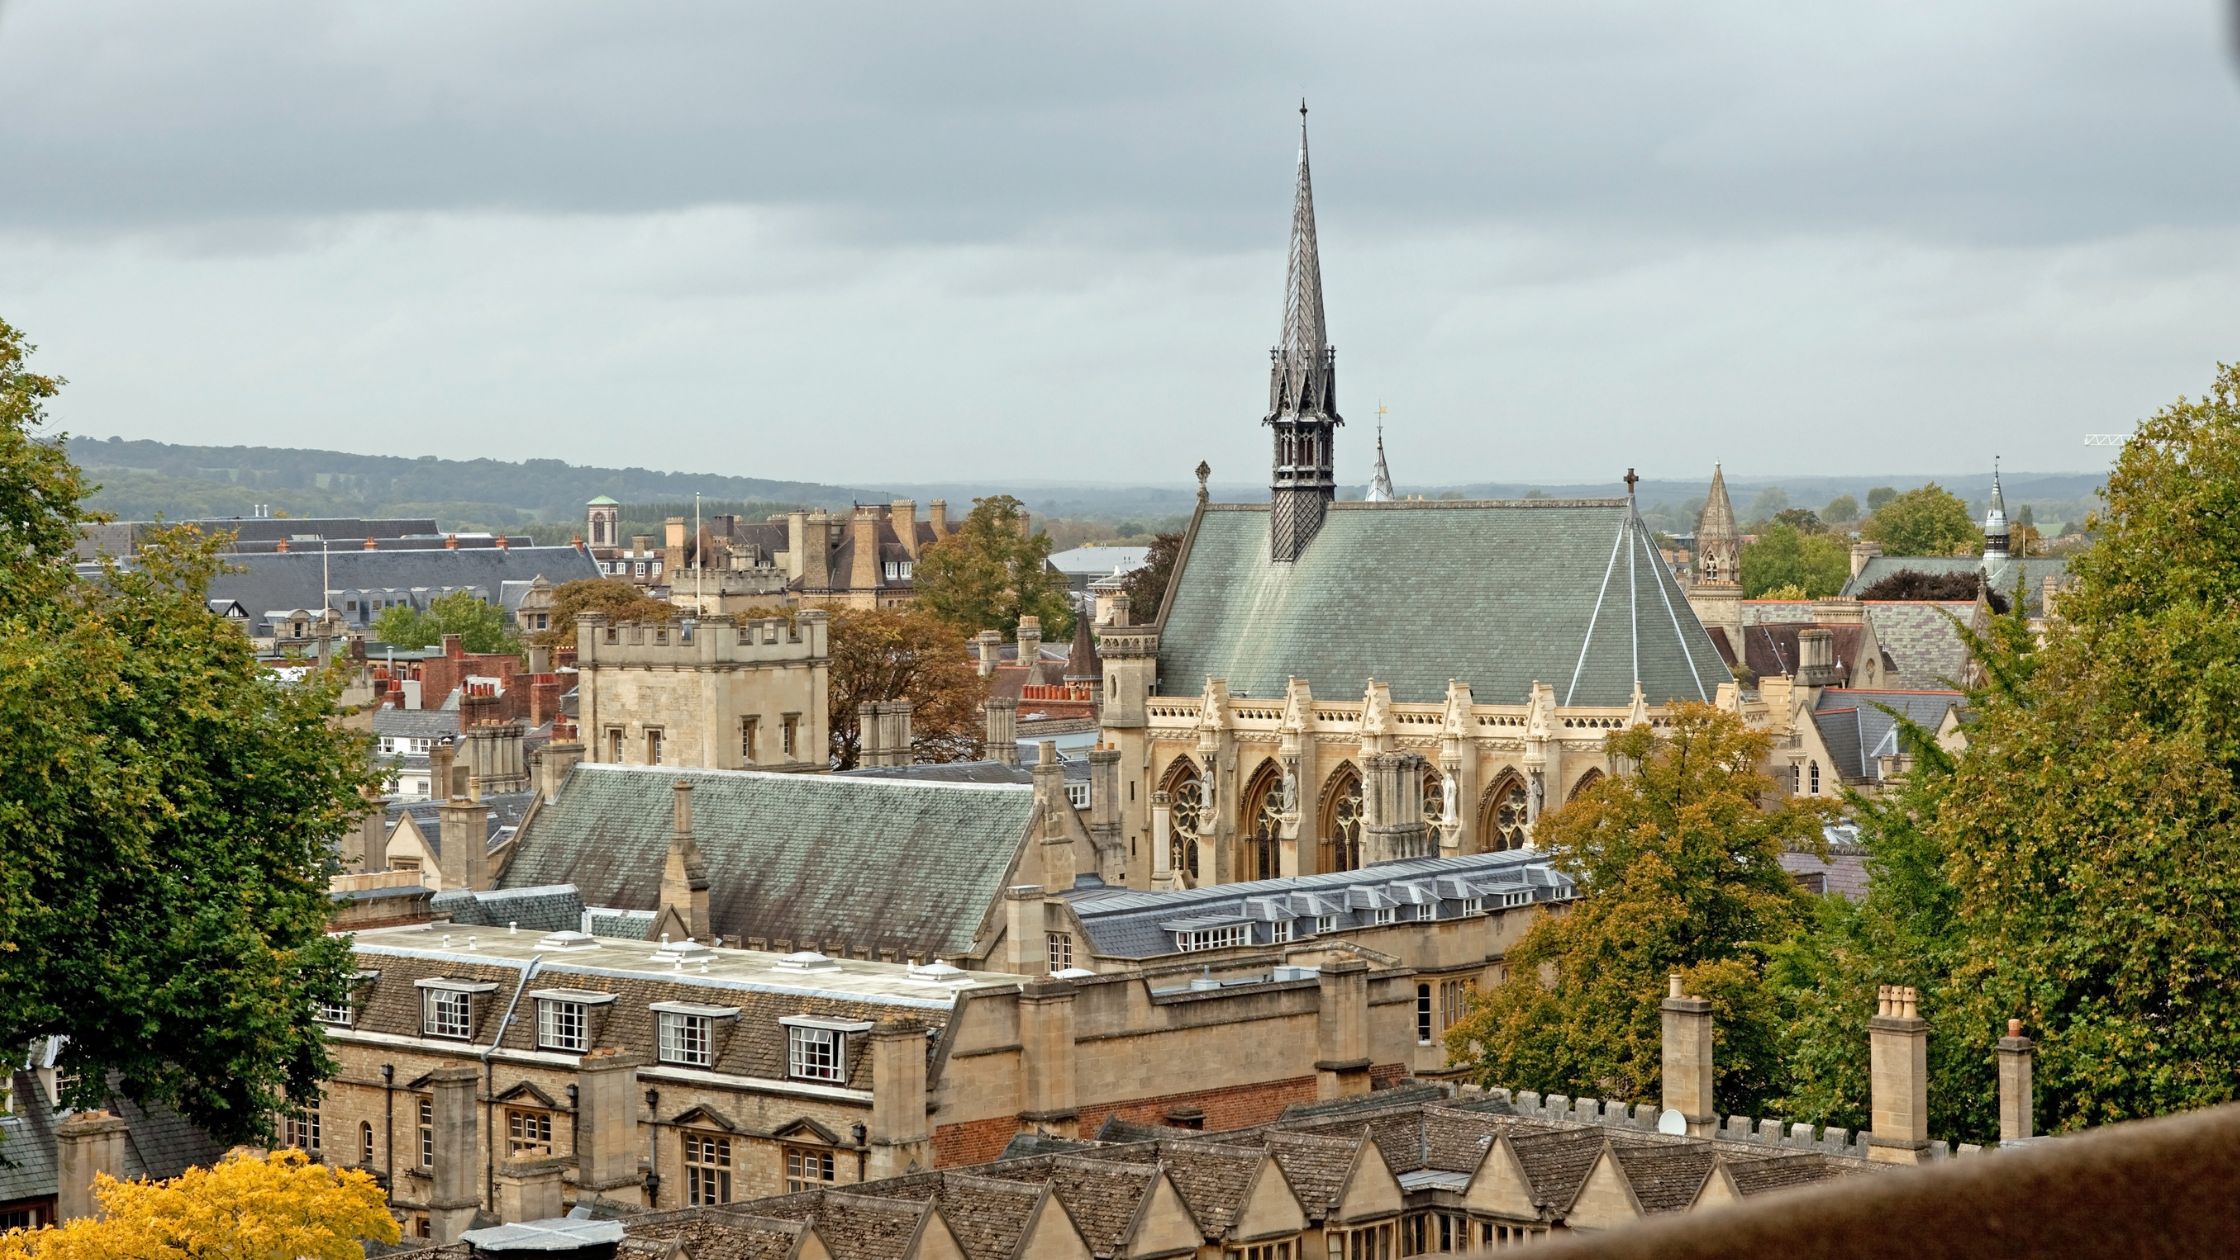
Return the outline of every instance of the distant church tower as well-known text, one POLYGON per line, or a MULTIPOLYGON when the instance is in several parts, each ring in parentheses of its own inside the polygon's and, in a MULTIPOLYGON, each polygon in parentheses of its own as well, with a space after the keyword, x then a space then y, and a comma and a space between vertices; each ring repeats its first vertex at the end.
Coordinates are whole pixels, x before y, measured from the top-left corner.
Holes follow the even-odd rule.
POLYGON ((593 550, 618 547, 619 505, 612 497, 600 495, 587 503, 586 540, 593 550))
POLYGON ((1281 339, 1271 352, 1270 406, 1263 423, 1274 429, 1270 514, 1270 555, 1277 563, 1297 560, 1318 533, 1335 490, 1333 445, 1336 427, 1343 423, 1335 401, 1334 350, 1328 342, 1324 318, 1306 134, 1306 106, 1302 101, 1300 146, 1281 339))
POLYGON ((1735 660, 1742 659, 1742 631, 1741 538, 1720 465, 1715 465, 1714 475, 1696 525, 1694 574, 1686 596, 1705 629, 1724 635, 1735 660))
POLYGON ((1985 544, 1982 559, 1983 567, 1986 571, 2009 558, 2010 535, 1999 474, 1995 463, 1994 479, 1983 528, 1985 544))

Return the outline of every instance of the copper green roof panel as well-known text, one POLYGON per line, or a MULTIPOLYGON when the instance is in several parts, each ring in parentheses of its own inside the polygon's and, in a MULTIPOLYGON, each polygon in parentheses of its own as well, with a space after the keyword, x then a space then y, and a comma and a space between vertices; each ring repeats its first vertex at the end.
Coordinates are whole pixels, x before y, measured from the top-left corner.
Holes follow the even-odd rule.
POLYGON ((691 781, 693 831, 710 879, 710 910, 717 933, 748 939, 824 945, 918 959, 968 954, 1024 841, 1033 805, 1032 787, 920 782, 810 775, 585 764, 575 767, 557 795, 530 820, 498 887, 574 884, 587 906, 632 910, 656 909, 673 826, 673 785, 679 778, 691 781))
POLYGON ((1201 515, 1161 631, 1159 691, 1168 695, 1196 695, 1209 677, 1225 677, 1233 694, 1276 698, 1291 675, 1306 679, 1319 698, 1358 698, 1372 677, 1389 685, 1395 701, 1438 702, 1450 677, 1466 681, 1479 703, 1522 703, 1535 680, 1553 685, 1559 704, 1625 706, 1638 677, 1649 704, 1710 698, 1730 675, 1627 500, 1587 500, 1346 502, 1331 504, 1326 524, 1296 562, 1270 562, 1264 505, 1209 505, 1201 515))

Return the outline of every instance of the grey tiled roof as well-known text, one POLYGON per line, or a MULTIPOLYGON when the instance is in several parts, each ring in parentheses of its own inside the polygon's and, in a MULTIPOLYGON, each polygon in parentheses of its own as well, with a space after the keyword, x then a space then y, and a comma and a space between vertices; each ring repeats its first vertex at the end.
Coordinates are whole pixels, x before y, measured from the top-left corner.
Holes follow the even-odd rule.
POLYGON ((1210 677, 1225 677, 1233 693, 1278 697, 1290 676, 1303 677, 1320 697, 1358 697, 1371 678, 1387 683, 1397 701, 1438 701, 1452 678, 1462 679, 1480 702, 1520 702, 1537 680, 1554 686, 1559 704, 1627 705, 1637 677, 1649 703, 1710 698, 1728 671, 1626 499, 1501 502, 1417 501, 1332 504, 1320 533, 1294 564, 1271 562, 1265 505, 1211 505, 1200 514, 1187 555, 1181 558, 1162 631, 1159 690, 1166 695, 1195 695, 1210 677))
MULTIPOLYGON (((498 927, 516 926, 523 932, 583 931, 584 906, 579 892, 571 885, 487 890, 449 890, 435 894, 431 900, 431 911, 449 917, 456 924, 498 927)), ((642 940, 645 934, 643 928, 635 935, 642 940)))
POLYGON ((1879 781, 1879 757, 1900 753, 1900 726, 1891 709, 1934 733, 1950 709, 1965 703, 1964 694, 1947 690, 1862 690, 1830 688, 1819 695, 1812 717, 1842 775, 1849 780, 1879 781))
POLYGON ((1963 678, 1970 656, 1957 626, 1967 624, 1975 611, 1974 603, 1875 601, 1862 605, 1888 658, 1895 662, 1899 680, 1909 687, 1935 688, 1963 678))
POLYGON ((656 909, 672 831, 673 785, 681 779, 693 782, 693 829, 711 881, 710 906, 715 930, 724 936, 830 946, 826 952, 891 950, 899 957, 967 956, 1025 842, 1034 793, 1026 787, 589 764, 576 767, 558 793, 522 830, 500 887, 574 884, 591 905, 636 910, 656 909))
POLYGON ((400 709, 385 705, 373 711, 372 730, 376 736, 438 739, 460 733, 460 716, 457 710, 400 709))
POLYGON ((1102 957, 1147 958, 1177 953, 1175 932, 1183 927, 1249 923, 1254 944, 1273 944, 1272 926, 1279 921, 1297 922, 1295 940, 1311 936, 1317 917, 1335 917, 1341 934, 1370 923, 1372 904, 1391 905, 1437 901, 1439 918, 1460 917, 1466 897, 1483 897, 1487 911, 1499 909, 1502 892, 1529 894, 1534 902, 1568 899, 1574 887, 1541 850, 1512 851, 1384 863, 1349 872, 1212 885, 1196 889, 1163 891, 1126 891, 1095 884, 1078 885, 1070 900, 1094 953, 1102 957))
MULTIPOLYGON (((211 579, 209 598, 238 600, 255 618, 275 610, 317 610, 323 606, 322 571, 327 574, 325 589, 338 591, 476 588, 487 601, 498 602, 508 582, 526 583, 541 575, 555 585, 575 579, 601 577, 597 563, 584 551, 565 546, 416 550, 334 551, 324 555, 316 550, 229 556, 228 570, 211 579)), ((345 618, 358 624, 366 620, 362 607, 358 616, 345 618)))
MULTIPOLYGON (((494 843, 503 835, 516 828, 536 798, 535 791, 488 794, 480 800, 486 808, 486 841, 494 843)), ((392 828, 402 817, 410 816, 432 850, 440 856, 441 850, 440 810, 445 802, 432 798, 410 801, 392 801, 385 805, 385 815, 392 828)))
POLYGON ((960 762, 915 764, 896 767, 868 767, 836 772, 833 777, 951 783, 1001 784, 1031 784, 1031 770, 1023 766, 1016 766, 994 761, 964 761, 960 762))
MULTIPOLYGON (((55 1128, 69 1113, 54 1109, 37 1073, 17 1070, 13 1075, 15 1110, 0 1119, 0 1202, 51 1197, 57 1193, 58 1177, 55 1128)), ((110 1109, 127 1123, 123 1173, 128 1178, 172 1178, 193 1165, 208 1165, 226 1149, 169 1109, 145 1109, 122 1099, 111 1102, 110 1109)))

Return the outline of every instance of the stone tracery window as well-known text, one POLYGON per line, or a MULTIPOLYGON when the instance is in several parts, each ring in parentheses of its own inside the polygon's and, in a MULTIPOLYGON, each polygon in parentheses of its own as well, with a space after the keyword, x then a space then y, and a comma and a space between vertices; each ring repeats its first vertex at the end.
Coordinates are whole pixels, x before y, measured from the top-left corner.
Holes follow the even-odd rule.
POLYGON ((1482 848, 1490 852, 1518 848, 1529 843, 1529 795, 1524 779, 1513 771, 1503 774, 1486 794, 1481 805, 1480 834, 1482 848))
POLYGON ((1362 780, 1358 770, 1348 762, 1333 773, 1323 792, 1320 819, 1322 872, 1340 872, 1358 869, 1363 863, 1363 820, 1364 810, 1362 780))
POLYGON ((1194 882, 1200 874, 1199 841, 1203 838, 1208 820, 1205 816, 1203 785, 1195 767, 1185 758, 1177 761, 1169 773, 1163 791, 1170 797, 1169 818, 1170 868, 1179 873, 1186 873, 1194 882))
POLYGON ((1240 881, 1274 878, 1280 871, 1279 853, 1282 832, 1283 774, 1272 759, 1256 772, 1243 796, 1239 823, 1240 841, 1236 876, 1240 881))
POLYGON ((1578 800, 1581 796, 1604 777, 1603 772, 1598 769, 1589 769, 1575 784, 1566 798, 1566 802, 1578 800))
POLYGON ((1425 823, 1435 828, 1444 817, 1446 810, 1446 786, 1444 776, 1436 766, 1427 766, 1424 772, 1422 794, 1422 812, 1425 823))

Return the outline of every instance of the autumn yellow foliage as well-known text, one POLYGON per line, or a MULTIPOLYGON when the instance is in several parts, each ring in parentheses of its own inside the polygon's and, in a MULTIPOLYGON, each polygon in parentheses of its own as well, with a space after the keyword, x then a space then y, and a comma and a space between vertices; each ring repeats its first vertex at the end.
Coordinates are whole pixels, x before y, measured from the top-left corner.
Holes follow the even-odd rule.
POLYGON ((382 1192, 369 1173, 311 1163, 301 1151, 289 1150, 263 1155, 237 1151, 211 1168, 194 1168, 169 1181, 118 1181, 103 1174, 95 1183, 102 1214, 41 1229, 0 1234, 1 1260, 361 1260, 363 1239, 395 1243, 400 1235, 382 1192))

